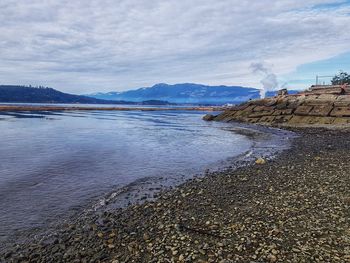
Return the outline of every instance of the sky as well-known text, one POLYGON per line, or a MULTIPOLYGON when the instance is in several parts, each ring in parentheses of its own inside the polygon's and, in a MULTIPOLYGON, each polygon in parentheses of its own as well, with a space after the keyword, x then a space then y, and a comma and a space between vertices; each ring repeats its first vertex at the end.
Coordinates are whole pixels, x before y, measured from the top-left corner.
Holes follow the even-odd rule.
POLYGON ((118 91, 153 85, 160 82, 170 84, 190 82, 212 85, 239 85, 259 88, 274 82, 272 89, 283 87, 298 89, 314 84, 316 75, 333 75, 341 70, 350 71, 350 1, 310 0, 246 0, 166 0, 117 0, 0 0, 0 84, 40 85, 52 87, 69 93, 86 94, 95 92, 118 91))

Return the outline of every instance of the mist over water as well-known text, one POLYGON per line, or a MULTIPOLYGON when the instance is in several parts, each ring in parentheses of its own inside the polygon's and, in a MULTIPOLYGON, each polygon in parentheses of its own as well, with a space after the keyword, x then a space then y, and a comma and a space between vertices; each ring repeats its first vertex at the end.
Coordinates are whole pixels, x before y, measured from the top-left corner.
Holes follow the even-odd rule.
POLYGON ((246 151, 252 146, 252 142, 245 137, 223 129, 230 124, 202 121, 203 112, 169 111, 146 112, 138 111, 123 112, 99 111, 70 112, 0 112, 0 223, 0 243, 5 242, 10 237, 20 236, 29 229, 42 227, 83 209, 90 203, 113 189, 124 186, 142 178, 161 176, 171 178, 203 172, 207 168, 221 161, 246 151))

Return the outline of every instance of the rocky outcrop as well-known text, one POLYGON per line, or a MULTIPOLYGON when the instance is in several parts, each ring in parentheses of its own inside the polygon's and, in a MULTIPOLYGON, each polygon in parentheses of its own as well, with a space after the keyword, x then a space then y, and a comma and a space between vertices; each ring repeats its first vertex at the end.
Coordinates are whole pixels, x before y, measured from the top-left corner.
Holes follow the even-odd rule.
POLYGON ((309 90, 293 95, 286 95, 285 92, 278 96, 271 98, 250 101, 240 105, 229 108, 220 114, 209 118, 207 115, 206 119, 218 121, 235 121, 255 123, 274 126, 307 127, 327 127, 350 126, 350 86, 346 85, 340 86, 312 86, 309 90))

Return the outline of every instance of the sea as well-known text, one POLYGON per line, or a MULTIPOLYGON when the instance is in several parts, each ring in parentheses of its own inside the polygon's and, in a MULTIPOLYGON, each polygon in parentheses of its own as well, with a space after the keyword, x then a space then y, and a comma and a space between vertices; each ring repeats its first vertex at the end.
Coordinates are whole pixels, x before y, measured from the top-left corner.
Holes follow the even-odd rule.
POLYGON ((0 112, 0 245, 1 250, 5 244, 21 241, 31 233, 40 232, 48 226, 78 214, 101 203, 108 193, 114 193, 128 186, 147 181, 154 183, 161 180, 166 186, 179 184, 192 177, 200 175, 222 166, 235 157, 249 154, 256 143, 251 137, 234 131, 234 124, 202 121, 202 117, 206 112, 187 111, 183 110, 141 111, 136 108, 132 111, 71 111, 51 112, 47 111, 19 112, 0 112))

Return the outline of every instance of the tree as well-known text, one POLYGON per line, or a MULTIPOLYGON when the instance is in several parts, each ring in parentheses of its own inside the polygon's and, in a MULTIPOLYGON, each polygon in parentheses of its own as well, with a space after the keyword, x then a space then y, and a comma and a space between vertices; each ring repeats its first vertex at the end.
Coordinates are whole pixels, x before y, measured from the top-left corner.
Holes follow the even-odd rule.
POLYGON ((341 71, 340 72, 340 73, 334 76, 331 81, 333 85, 337 85, 350 84, 350 75, 348 73, 341 71))

